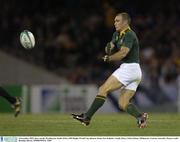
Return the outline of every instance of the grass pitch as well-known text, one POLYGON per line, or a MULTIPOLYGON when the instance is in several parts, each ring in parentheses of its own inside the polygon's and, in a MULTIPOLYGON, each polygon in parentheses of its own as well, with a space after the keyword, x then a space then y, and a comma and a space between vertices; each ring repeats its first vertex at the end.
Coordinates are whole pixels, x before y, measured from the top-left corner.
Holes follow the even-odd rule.
POLYGON ((144 129, 139 129, 136 124, 136 120, 132 117, 128 115, 124 114, 110 114, 108 115, 96 114, 92 120, 90 126, 83 126, 78 122, 72 119, 70 115, 55 114, 51 114, 33 115, 32 114, 26 115, 21 115, 15 119, 12 114, 4 114, 0 113, 0 135, 3 136, 180 136, 180 114, 149 114, 148 127, 144 129))

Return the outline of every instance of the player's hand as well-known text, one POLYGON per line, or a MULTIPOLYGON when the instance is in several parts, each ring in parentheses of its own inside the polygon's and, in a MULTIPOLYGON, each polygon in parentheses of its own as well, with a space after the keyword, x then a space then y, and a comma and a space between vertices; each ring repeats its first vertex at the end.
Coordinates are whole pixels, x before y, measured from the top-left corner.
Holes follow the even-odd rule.
POLYGON ((105 48, 105 53, 109 55, 111 55, 112 51, 114 48, 114 44, 111 42, 107 43, 107 44, 105 48))
POLYGON ((106 56, 102 57, 103 61, 105 62, 109 62, 109 56, 108 55, 104 55, 106 56))

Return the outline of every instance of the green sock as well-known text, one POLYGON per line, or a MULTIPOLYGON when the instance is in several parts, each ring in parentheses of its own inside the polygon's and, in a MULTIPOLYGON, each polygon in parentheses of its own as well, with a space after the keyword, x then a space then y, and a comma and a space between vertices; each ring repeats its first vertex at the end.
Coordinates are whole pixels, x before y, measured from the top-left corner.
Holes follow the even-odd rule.
POLYGON ((125 110, 125 111, 136 118, 140 117, 141 115, 141 114, 136 107, 136 106, 130 103, 129 103, 125 110))
POLYGON ((85 114, 88 118, 91 118, 98 109, 104 104, 106 97, 98 95, 97 95, 94 101, 89 109, 85 114))

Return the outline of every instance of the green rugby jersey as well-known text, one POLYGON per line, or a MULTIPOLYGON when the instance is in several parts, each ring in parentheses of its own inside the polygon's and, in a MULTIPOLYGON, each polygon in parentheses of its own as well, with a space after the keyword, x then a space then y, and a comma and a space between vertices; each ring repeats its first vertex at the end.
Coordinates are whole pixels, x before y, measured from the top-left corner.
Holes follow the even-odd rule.
POLYGON ((139 41, 134 31, 133 31, 128 27, 127 29, 121 32, 120 33, 116 31, 116 32, 113 33, 112 40, 111 42, 114 43, 115 47, 115 48, 120 49, 122 45, 123 46, 124 46, 130 49, 129 53, 127 54, 125 58, 122 59, 122 62, 127 63, 139 63, 139 41))

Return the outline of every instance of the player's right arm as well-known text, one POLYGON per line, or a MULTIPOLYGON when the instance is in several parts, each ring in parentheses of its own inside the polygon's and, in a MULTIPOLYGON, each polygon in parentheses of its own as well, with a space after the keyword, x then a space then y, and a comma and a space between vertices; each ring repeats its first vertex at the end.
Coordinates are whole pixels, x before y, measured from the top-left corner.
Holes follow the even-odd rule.
POLYGON ((115 38, 117 33, 115 32, 114 31, 112 38, 113 39, 109 42, 107 44, 105 48, 105 52, 107 55, 111 55, 113 50, 115 47, 115 38))
POLYGON ((107 55, 111 55, 112 54, 112 50, 113 50, 115 46, 113 42, 111 41, 109 42, 108 42, 105 48, 105 52, 107 55))

